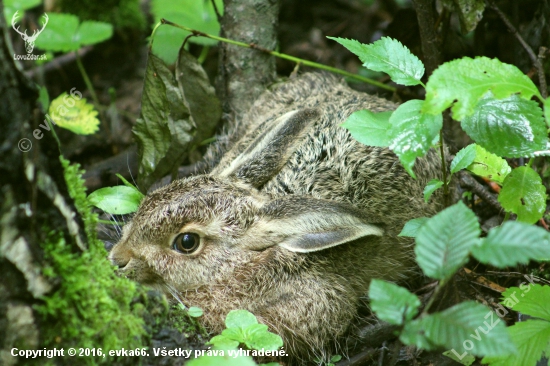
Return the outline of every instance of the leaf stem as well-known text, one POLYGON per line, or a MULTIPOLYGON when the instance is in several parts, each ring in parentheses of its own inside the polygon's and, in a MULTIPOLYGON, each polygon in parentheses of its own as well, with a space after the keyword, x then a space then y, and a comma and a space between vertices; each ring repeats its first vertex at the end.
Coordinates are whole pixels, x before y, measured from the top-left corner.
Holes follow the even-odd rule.
POLYGON ((88 89, 93 100, 94 104, 96 108, 99 112, 101 116, 101 121, 104 129, 109 137, 109 128, 106 121, 104 113, 100 106, 99 100, 96 94, 92 84, 89 78, 81 61, 81 59, 78 53, 75 53, 76 57, 76 61, 77 65, 86 85, 87 89, 88 89))
POLYGON ((436 288, 433 293, 428 302, 424 308, 420 316, 421 317, 427 315, 428 312, 430 308, 433 304, 435 300, 439 295, 442 289, 446 283, 446 280, 442 279, 443 280, 440 280, 436 288))
POLYGON ((368 78, 358 75, 336 68, 292 56, 274 51, 269 50, 252 43, 249 44, 217 36, 212 35, 199 31, 177 24, 165 19, 161 19, 160 23, 169 25, 190 32, 195 36, 200 36, 210 38, 222 42, 245 48, 255 49, 262 52, 303 65, 320 69, 346 76, 381 88, 393 92, 397 90, 396 88, 368 78))

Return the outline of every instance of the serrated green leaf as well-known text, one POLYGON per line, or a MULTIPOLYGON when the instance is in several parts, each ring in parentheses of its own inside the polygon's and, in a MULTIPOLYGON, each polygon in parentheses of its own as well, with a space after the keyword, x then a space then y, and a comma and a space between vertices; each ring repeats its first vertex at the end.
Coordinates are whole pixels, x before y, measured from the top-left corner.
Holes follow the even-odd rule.
POLYGON ((427 338, 432 342, 448 349, 455 349, 460 355, 465 349, 473 345, 471 349, 466 349, 470 353, 479 356, 497 356, 509 354, 515 351, 515 347, 511 342, 504 323, 493 311, 484 306, 473 301, 465 301, 441 312, 432 314, 423 321, 424 330, 427 338))
POLYGON ((411 293, 406 289, 395 284, 381 280, 374 279, 371 282, 369 289, 370 304, 372 309, 380 319, 394 325, 401 325, 406 321, 411 320, 418 313, 418 309, 421 303, 417 296, 411 293))
POLYGON ((391 126, 389 122, 389 119, 393 111, 374 113, 368 110, 361 110, 353 113, 348 118, 341 126, 347 129, 354 138, 361 143, 369 146, 388 147, 390 142, 387 133, 391 126))
POLYGON ((231 310, 226 317, 225 324, 227 328, 231 328, 238 327, 243 328, 253 324, 259 324, 256 318, 253 314, 246 310, 231 310))
POLYGON ((411 345, 415 346, 420 349, 431 350, 437 348, 437 344, 434 343, 429 339, 425 336, 424 327, 424 321, 432 316, 429 315, 421 319, 418 319, 406 322, 404 327, 399 337, 400 341, 407 345, 411 345))
POLYGON ((416 237, 418 230, 430 219, 426 217, 419 217, 421 218, 417 218, 409 220, 404 226, 402 230, 399 234, 398 236, 409 237, 416 237))
POLYGON ((83 21, 80 25, 77 33, 73 38, 73 42, 77 42, 80 46, 85 45, 89 45, 96 44, 102 42, 111 38, 113 34, 113 28, 112 24, 107 23, 103 22, 93 21, 83 21))
POLYGON ((544 100, 544 114, 547 126, 550 127, 550 97, 544 100))
POLYGON ((333 37, 326 37, 336 41, 358 56, 360 60, 364 63, 363 66, 375 71, 386 72, 395 83, 408 86, 421 84, 421 79, 424 74, 424 66, 421 61, 397 40, 387 37, 383 37, 379 40, 371 44, 362 44, 355 40, 333 37))
POLYGON ((431 147, 439 141, 439 133, 442 127, 442 115, 433 116, 419 112, 424 101, 418 100, 410 100, 399 106, 390 117, 391 129, 387 132, 390 139, 390 149, 395 152, 404 167, 411 176, 415 177, 413 168, 416 158, 424 156, 431 147))
POLYGON ((466 168, 476 175, 487 178, 502 185, 505 179, 511 171, 511 169, 506 160, 498 156, 487 151, 476 143, 469 146, 474 146, 476 155, 474 161, 466 168))
MULTIPOLYGON (((151 3, 151 11, 154 17, 153 27, 163 18, 171 21, 208 34, 215 35, 219 35, 220 27, 218 20, 213 7, 210 1, 184 0, 177 1, 165 0, 153 0, 151 3)), ((171 26, 161 26, 156 31, 152 46, 152 52, 163 60, 166 64, 172 64, 176 61, 180 47, 183 41, 191 33, 171 26)), ((218 41, 205 37, 191 37, 188 41, 205 46, 215 46, 218 41)), ((216 4, 219 11, 223 13, 223 0, 216 0, 216 4)))
POLYGON ((466 57, 461 59, 445 63, 433 72, 426 86, 426 98, 423 108, 423 112, 437 115, 452 105, 451 111, 455 120, 460 121, 472 114, 479 100, 490 90, 497 99, 505 98, 517 93, 524 99, 530 99, 534 94, 541 99, 539 91, 531 80, 515 66, 503 63, 496 59, 490 59, 486 57, 478 57, 474 59, 466 57))
POLYGON ((429 203, 428 202, 433 193, 438 189, 443 186, 444 182, 438 179, 433 179, 428 182, 428 183, 424 189, 423 193, 424 195, 424 199, 425 203, 429 203))
POLYGON ((502 294, 503 298, 510 298, 519 300, 517 301, 511 301, 507 302, 513 310, 537 318, 550 321, 550 307, 548 306, 550 303, 550 286, 544 286, 536 284, 528 284, 524 282, 519 287, 510 287, 502 294))
POLYGON ((267 326, 263 324, 254 324, 245 328, 245 334, 246 336, 245 343, 249 349, 263 350, 262 349, 273 351, 277 350, 283 346, 283 341, 281 337, 273 333, 267 332, 267 326))
POLYGON ((476 144, 470 144, 459 151, 456 155, 451 164, 450 169, 453 174, 463 169, 465 169, 473 163, 476 157, 476 144))
POLYGON ((77 42, 73 42, 73 37, 77 32, 79 24, 79 18, 73 14, 51 13, 48 15, 49 20, 47 25, 35 42, 36 47, 46 50, 56 52, 66 52, 78 50, 80 46, 77 42))
POLYGON ((244 332, 242 327, 233 327, 225 329, 224 329, 221 334, 222 335, 228 339, 232 340, 237 341, 240 343, 244 343, 246 339, 244 332))
POLYGON ((192 307, 194 306, 190 307, 189 307, 188 311, 188 315, 192 317, 199 317, 203 315, 203 311, 202 309, 198 307, 192 307))
POLYGON ((92 134, 98 131, 100 122, 97 118, 98 113, 91 104, 87 103, 86 99, 80 99, 70 96, 66 93, 63 93, 51 102, 49 109, 49 114, 53 123, 60 127, 67 129, 77 134, 86 135, 92 134))
POLYGON ((502 226, 494 228, 490 230, 487 237, 481 241, 481 245, 473 248, 472 253, 476 259, 483 263, 502 268, 519 264, 525 264, 532 260, 546 260, 550 259, 550 234, 543 229, 538 227, 519 222, 507 221, 502 226))
POLYGON ((475 141, 489 151, 503 157, 517 157, 532 156, 535 151, 546 149, 548 140, 546 130, 546 125, 543 118, 542 111, 536 102, 524 99, 516 95, 503 99, 496 99, 490 95, 478 101, 473 114, 463 119, 461 125, 464 131, 475 141))
POLYGON ((467 261, 468 256, 470 249, 479 241, 480 229, 479 224, 474 213, 461 202, 449 207, 428 220, 419 230, 416 239, 416 244, 415 248, 416 260, 425 274, 430 277, 441 280, 447 279, 467 261))
POLYGON ((505 210, 515 213, 518 221, 524 222, 532 224, 538 221, 544 214, 546 207, 546 190, 539 175, 532 169, 526 166, 522 166, 515 169, 508 175, 504 181, 498 200, 505 210))
POLYGON ((508 328, 508 332, 513 343, 517 349, 517 353, 502 357, 487 357, 483 358, 482 363, 490 363, 491 366, 511 366, 536 365, 538 361, 542 358, 544 351, 548 352, 550 336, 550 322, 542 320, 530 320, 523 322, 519 322, 508 328))
POLYGON ((93 205, 108 213, 120 215, 136 212, 143 196, 139 191, 125 186, 116 186, 114 187, 107 187, 99 189, 91 193, 88 197, 88 201, 93 205))

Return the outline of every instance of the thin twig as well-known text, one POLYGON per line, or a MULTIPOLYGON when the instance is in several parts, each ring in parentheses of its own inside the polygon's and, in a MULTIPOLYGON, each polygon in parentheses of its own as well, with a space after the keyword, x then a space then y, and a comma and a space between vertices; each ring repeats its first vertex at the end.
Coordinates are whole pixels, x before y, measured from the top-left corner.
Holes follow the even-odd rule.
POLYGON ((310 61, 302 59, 267 49, 253 43, 249 44, 217 36, 212 35, 199 31, 177 24, 165 19, 161 19, 161 23, 173 26, 190 32, 194 35, 208 38, 238 46, 257 50, 270 55, 304 65, 328 71, 356 79, 387 90, 393 92, 397 90, 396 88, 371 79, 336 68, 310 61))
POLYGON ((483 186, 479 183, 471 176, 467 173, 459 170, 458 174, 459 180, 461 185, 469 189, 479 197, 489 204, 491 206, 500 212, 502 212, 503 208, 495 197, 483 186))
POLYGON ((41 72, 45 73, 50 71, 54 69, 60 69, 63 65, 74 62, 77 56, 82 57, 86 54, 93 49, 93 46, 85 46, 76 51, 71 52, 55 58, 48 62, 40 66, 34 68, 25 72, 27 77, 32 78, 37 74, 41 72))
POLYGON ((211 0, 211 2, 213 6, 215 13, 217 17, 218 22, 221 23, 222 17, 221 13, 220 13, 215 0, 211 0))
POLYGON ((507 17, 494 2, 490 0, 486 0, 489 6, 497 13, 508 29, 517 39, 523 47, 528 54, 536 69, 538 74, 539 80, 539 87, 542 95, 545 100, 547 97, 547 86, 544 71, 542 64, 537 56, 532 49, 522 37, 514 26, 507 17))

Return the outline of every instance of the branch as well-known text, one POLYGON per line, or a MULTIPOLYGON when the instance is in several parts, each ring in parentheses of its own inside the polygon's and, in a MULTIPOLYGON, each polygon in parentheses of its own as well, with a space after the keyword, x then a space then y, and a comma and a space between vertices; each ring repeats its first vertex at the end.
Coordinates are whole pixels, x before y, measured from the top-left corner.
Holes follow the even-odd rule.
POLYGON ((418 23, 420 31, 420 35, 422 46, 422 51, 424 56, 426 67, 426 76, 429 76, 441 63, 442 58, 440 48, 440 43, 437 36, 435 27, 436 19, 433 0, 413 0, 417 16, 418 23))
POLYGON ((545 100, 547 97, 547 86, 543 66, 539 59, 532 49, 522 37, 514 26, 506 16, 494 2, 490 0, 486 0, 487 4, 497 13, 508 29, 517 39, 523 47, 528 54, 533 64, 537 70, 538 75, 539 79, 539 86, 542 95, 545 100))

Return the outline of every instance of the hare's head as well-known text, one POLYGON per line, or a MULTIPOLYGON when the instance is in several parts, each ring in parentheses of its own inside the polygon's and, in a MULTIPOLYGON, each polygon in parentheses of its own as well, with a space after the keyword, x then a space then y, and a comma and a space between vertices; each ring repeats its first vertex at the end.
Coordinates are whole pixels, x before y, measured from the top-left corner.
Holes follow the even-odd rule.
POLYGON ((363 212, 348 204, 302 196, 270 197, 258 189, 279 172, 307 132, 308 128, 320 116, 317 110, 308 109, 287 113, 250 138, 250 143, 238 151, 230 161, 224 161, 209 175, 202 175, 176 181, 146 196, 131 222, 124 227, 123 237, 110 253, 110 258, 127 276, 140 282, 158 286, 173 293, 187 291, 210 285, 242 280, 234 276, 252 272, 271 257, 265 254, 271 250, 299 253, 316 252, 372 235, 380 236, 384 232, 377 226, 372 224, 363 212))

